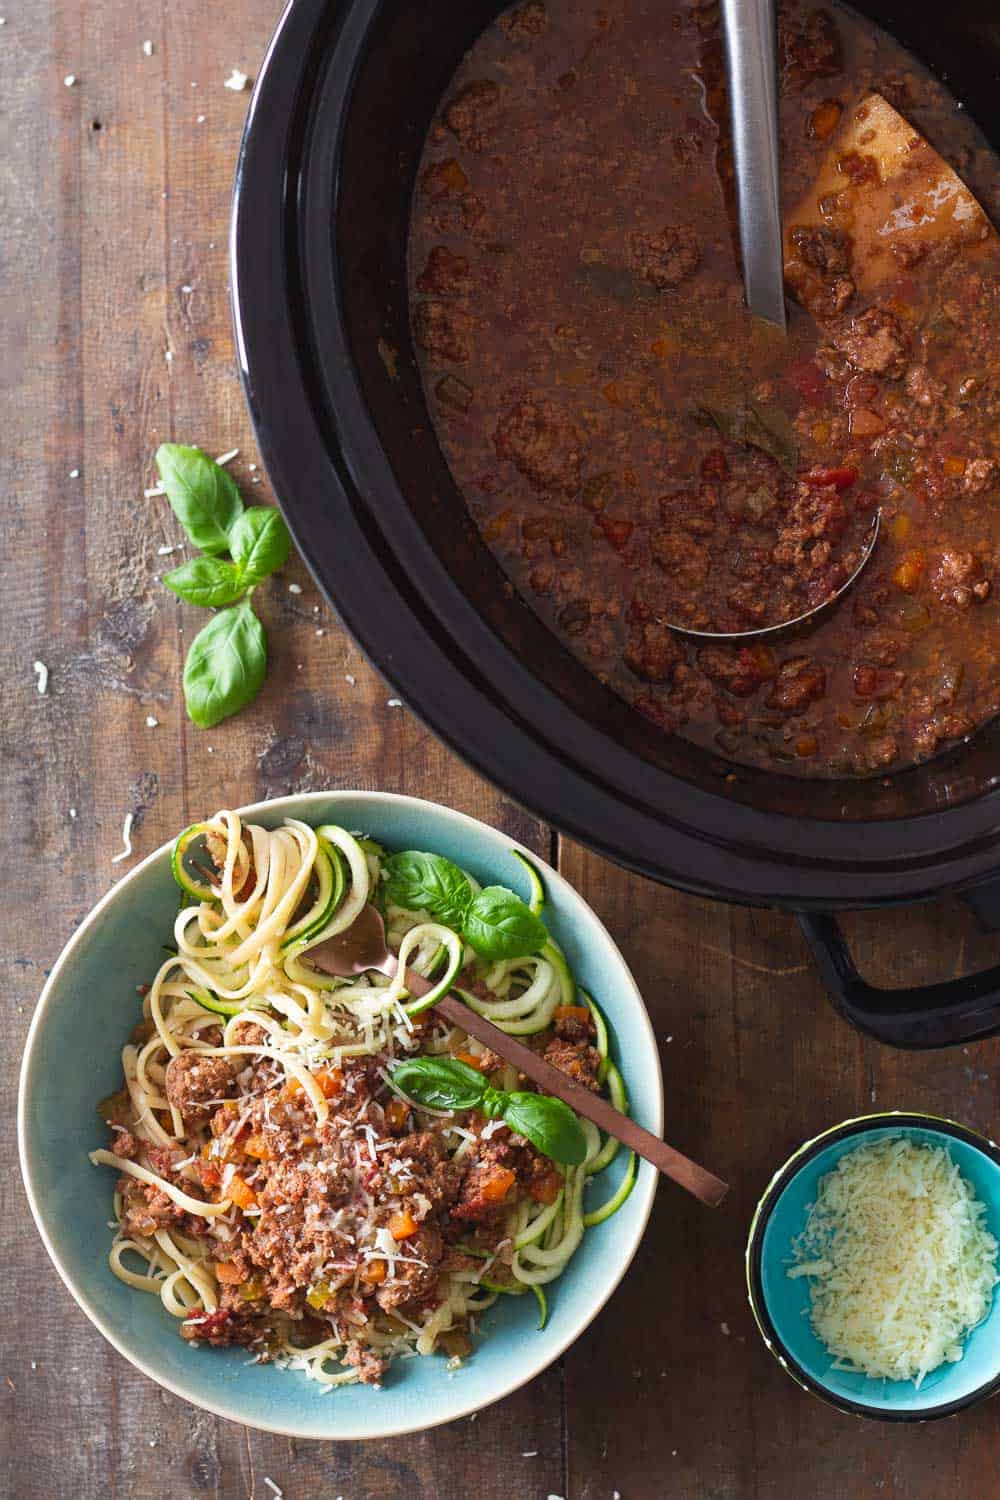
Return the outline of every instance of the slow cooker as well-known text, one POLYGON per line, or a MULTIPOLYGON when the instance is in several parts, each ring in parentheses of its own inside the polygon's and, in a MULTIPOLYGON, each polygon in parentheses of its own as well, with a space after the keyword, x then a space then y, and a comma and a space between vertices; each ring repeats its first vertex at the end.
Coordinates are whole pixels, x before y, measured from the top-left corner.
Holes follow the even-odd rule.
MULTIPOLYGON (((263 460, 301 551, 320 586, 368 655, 417 713, 469 763, 540 817, 636 872, 704 896, 797 912, 836 1006, 861 1030, 897 1046, 930 1048, 1000 1031, 1000 968, 924 988, 886 991, 869 986, 856 971, 834 912, 966 892, 986 921, 1000 908, 1000 722, 939 759, 885 778, 818 782, 736 766, 658 730, 607 689, 565 650, 509 584, 481 540, 436 442, 412 348, 407 307, 405 251, 410 200, 422 143, 440 97, 462 55, 503 6, 483 0, 457 6, 433 0, 290 0, 275 32, 254 91, 239 157, 231 235, 233 302, 239 365, 263 460)), ((989 0, 959 0, 945 11, 925 0, 886 0, 858 7, 939 73, 999 147, 1000 17, 989 0)))

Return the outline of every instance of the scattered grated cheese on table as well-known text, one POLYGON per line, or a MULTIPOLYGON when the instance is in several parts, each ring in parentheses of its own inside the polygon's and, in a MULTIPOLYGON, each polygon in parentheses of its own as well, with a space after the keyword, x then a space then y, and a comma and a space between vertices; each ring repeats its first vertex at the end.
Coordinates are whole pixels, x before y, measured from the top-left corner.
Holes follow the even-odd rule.
POLYGON ((248 75, 237 68, 233 68, 228 78, 225 80, 224 87, 232 91, 241 91, 245 89, 249 81, 248 75))
POLYGON ((49 674, 48 668, 45 663, 40 660, 33 661, 33 670, 36 675, 37 681, 37 690, 39 695, 44 697, 47 693, 49 674))
POLYGON ((264 1484, 270 1488, 278 1500, 283 1500, 283 1491, 269 1476, 264 1476, 264 1484))
POLYGON ((985 1209, 945 1148, 896 1137, 851 1149, 821 1181, 804 1229, 793 1243, 789 1277, 808 1276, 813 1329, 843 1370, 859 1370, 872 1377, 914 1381, 917 1389, 927 1374, 943 1363, 961 1360, 963 1337, 987 1315, 997 1280, 998 1241, 984 1227, 985 1209))
POLYGON ((121 852, 112 858, 111 863, 116 864, 123 861, 132 855, 131 833, 134 820, 134 814, 130 812, 125 816, 122 832, 123 848, 121 852))

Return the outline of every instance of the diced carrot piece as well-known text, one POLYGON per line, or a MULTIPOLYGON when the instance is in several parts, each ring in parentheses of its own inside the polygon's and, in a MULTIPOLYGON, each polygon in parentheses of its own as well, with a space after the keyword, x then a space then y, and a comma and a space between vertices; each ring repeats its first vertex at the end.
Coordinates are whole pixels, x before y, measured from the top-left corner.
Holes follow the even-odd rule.
POLYGON ((951 477, 958 477, 963 475, 965 470, 965 459, 957 456, 949 456, 944 459, 943 464, 943 469, 945 474, 951 477))
POLYGON ((408 1104, 403 1100, 398 1098, 394 1098, 386 1105, 385 1114, 387 1128, 393 1133, 400 1133, 405 1127, 410 1112, 408 1104))
POLYGON ((240 1284, 244 1279, 243 1275, 237 1266, 233 1262, 216 1261, 214 1267, 216 1277, 221 1283, 231 1285, 240 1284))
POLYGON ((371 1285, 377 1285, 385 1280, 387 1273, 387 1264, 384 1260, 374 1259, 366 1264, 361 1273, 361 1279, 371 1285))
POLYGON ((507 1196, 516 1181, 516 1175, 513 1170, 501 1167, 484 1182, 481 1189, 481 1196, 485 1201, 493 1203, 499 1202, 507 1196))
POLYGON ((905 592, 911 594, 915 593, 918 589, 925 566, 926 559, 922 551, 916 550, 906 553, 894 571, 892 577, 896 586, 905 592))
POLYGON ((260 1160, 269 1160, 271 1153, 266 1141, 260 1133, 251 1133, 247 1139, 243 1147, 245 1154, 260 1160))
POLYGON ((592 1025, 591 1013, 587 1007, 565 1005, 556 1007, 554 1014, 557 1020, 572 1020, 588 1026, 592 1025))
POLYGON ((487 1054, 476 1054, 463 1050, 455 1054, 456 1059, 475 1069, 482 1071, 487 1071, 491 1060, 487 1054))
POLYGON ((408 1238, 417 1232, 418 1225, 409 1210, 404 1209, 392 1215, 388 1222, 388 1227, 393 1238, 398 1241, 408 1238))
POLYGON ((236 1174, 231 1180, 226 1191, 229 1198, 240 1208, 244 1210, 257 1205, 257 1200, 254 1191, 242 1177, 236 1174))
POLYGON ((313 1075, 314 1080, 318 1085, 325 1098, 329 1099, 340 1094, 343 1087, 343 1080, 341 1070, 328 1068, 319 1071, 313 1075))

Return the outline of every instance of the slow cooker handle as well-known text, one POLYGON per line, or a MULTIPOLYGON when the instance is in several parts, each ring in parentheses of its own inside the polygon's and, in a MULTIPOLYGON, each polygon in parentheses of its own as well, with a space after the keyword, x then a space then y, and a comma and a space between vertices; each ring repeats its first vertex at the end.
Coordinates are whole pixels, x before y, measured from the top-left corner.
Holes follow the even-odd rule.
POLYGON ((858 972, 836 918, 826 913, 799 913, 797 917, 836 1010, 861 1032, 896 1048, 926 1049, 967 1043, 1000 1033, 1000 966, 952 980, 910 988, 886 989, 869 984, 858 972))

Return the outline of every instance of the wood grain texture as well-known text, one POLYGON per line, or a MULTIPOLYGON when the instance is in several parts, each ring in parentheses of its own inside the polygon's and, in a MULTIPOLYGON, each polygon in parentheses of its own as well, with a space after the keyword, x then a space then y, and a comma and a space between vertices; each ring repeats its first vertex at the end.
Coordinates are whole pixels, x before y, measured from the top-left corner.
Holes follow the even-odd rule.
MULTIPOLYGON (((933 1500, 963 1491, 995 1494, 995 1411, 988 1405, 949 1421, 902 1429, 847 1418, 798 1391, 763 1347, 746 1301, 742 1251, 753 1208, 775 1169, 802 1141, 842 1119, 876 1108, 931 1109, 995 1131, 997 1042, 923 1055, 896 1053, 859 1037, 827 1005, 794 920, 781 914, 723 907, 624 876, 573 844, 563 847, 561 868, 614 931, 635 971, 659 1036, 666 1088, 665 1136, 733 1184, 722 1209, 708 1214, 667 1183, 661 1185, 647 1236, 626 1283, 567 1359, 568 1491, 573 1500, 598 1500, 618 1489, 624 1500, 799 1500, 933 1500)), ((845 920, 864 972, 881 984, 926 981, 996 961, 999 944, 980 935, 964 905, 944 903, 903 912, 854 914, 845 920)))
MULTIPOLYGON (((548 855, 549 834, 462 767, 404 710, 338 627, 298 560, 260 592, 272 657, 266 690, 251 710, 205 734, 187 723, 180 688, 182 655, 205 615, 174 600, 157 578, 182 557, 158 552, 181 539, 165 501, 144 499, 153 448, 166 437, 241 454, 233 468, 250 502, 271 499, 251 443, 232 352, 226 260, 230 184, 248 95, 222 87, 234 65, 251 72, 277 16, 275 0, 242 0, 238 7, 24 0, 0 27, 0 93, 10 134, 2 165, 5 348, 14 356, 0 369, 3 403, 4 554, 0 658, 3 803, 19 812, 0 826, 3 853, 19 880, 4 912, 4 1097, 12 1117, 21 1044, 44 974, 77 922, 129 864, 111 865, 129 811, 137 858, 204 811, 297 790, 347 786, 380 787, 434 796, 499 826, 548 855), (50 668, 49 693, 39 697, 31 663, 38 658, 50 668)), ((219 1421, 158 1390, 107 1347, 63 1290, 38 1241, 19 1185, 13 1131, 2 1144, 3 1215, 0 1245, 8 1274, 0 1366, 0 1494, 27 1500, 69 1495, 134 1500, 160 1495, 270 1500, 269 1476, 291 1500, 464 1496, 474 1472, 485 1500, 563 1491, 564 1440, 561 1371, 553 1369, 530 1390, 449 1429, 388 1444, 296 1444, 219 1421)))
MULTIPOLYGON (((142 498, 153 447, 166 437, 242 452, 234 470, 250 498, 265 498, 232 361, 225 252, 230 180, 247 96, 222 88, 232 66, 253 70, 277 14, 277 0, 197 7, 192 0, 18 0, 0 31, 0 91, 5 147, 0 164, 0 248, 5 268, 4 326, 0 631, 0 768, 5 793, 0 848, 10 879, 3 911, 4 1102, 11 1122, 21 1044, 44 974, 77 922, 127 865, 112 866, 126 812, 133 812, 136 858, 206 809, 290 791, 356 785, 427 794, 501 826, 543 853, 548 833, 461 766, 392 696, 334 620, 297 561, 261 592, 273 663, 263 697, 239 718, 204 734, 185 721, 178 679, 186 643, 202 620, 158 584, 180 532, 164 502, 142 498), (37 694, 32 661, 50 667, 49 693, 37 694)), ((609 924, 635 968, 658 1029, 667 1083, 667 1136, 735 1184, 722 1210, 709 1214, 664 1183, 635 1270, 563 1366, 476 1419, 389 1444, 305 1444, 253 1433, 201 1413, 150 1384, 107 1347, 69 1298, 45 1259, 21 1193, 10 1124, 0 1147, 0 1251, 7 1274, 2 1316, 0 1494, 30 1500, 58 1497, 269 1499, 269 1476, 290 1500, 543 1500, 550 1494, 573 1500, 724 1500, 938 1500, 949 1493, 995 1494, 991 1407, 947 1423, 900 1431, 848 1421, 798 1393, 760 1346, 743 1296, 742 1241, 753 1204, 773 1168, 807 1134, 869 1105, 934 1108, 987 1127, 996 1117, 995 1043, 928 1057, 890 1053, 856 1037, 826 1007, 793 922, 779 915, 726 909, 656 888, 570 845, 562 866, 609 924)), ((996 944, 979 936, 964 906, 946 905, 901 914, 856 916, 849 924, 863 968, 883 981, 925 979, 995 961, 996 944)))

